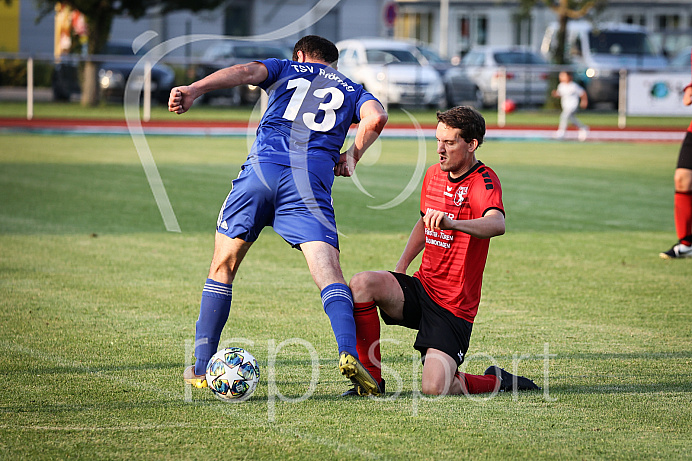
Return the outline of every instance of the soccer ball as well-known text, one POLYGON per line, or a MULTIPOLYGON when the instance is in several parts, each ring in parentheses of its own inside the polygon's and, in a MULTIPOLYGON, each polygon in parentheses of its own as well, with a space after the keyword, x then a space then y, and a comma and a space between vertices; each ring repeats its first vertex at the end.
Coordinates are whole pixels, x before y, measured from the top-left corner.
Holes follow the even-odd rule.
POLYGON ((506 99, 504 105, 504 109, 505 113, 509 114, 515 111, 517 106, 516 107, 516 103, 512 100, 510 99, 506 99))
POLYGON ((226 401, 234 400, 243 401, 248 399, 254 391, 260 377, 260 370, 256 360, 250 353, 240 347, 230 347, 218 351, 212 356, 207 365, 206 374, 206 380, 209 387, 217 398, 226 401))

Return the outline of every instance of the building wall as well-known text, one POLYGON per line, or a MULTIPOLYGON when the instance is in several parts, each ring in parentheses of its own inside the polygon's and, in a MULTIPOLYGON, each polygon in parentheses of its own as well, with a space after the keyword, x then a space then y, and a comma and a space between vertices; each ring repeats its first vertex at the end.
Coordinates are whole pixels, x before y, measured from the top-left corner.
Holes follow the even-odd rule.
MULTIPOLYGON (((317 4, 319 0, 228 0, 223 8, 195 14, 183 11, 164 16, 153 10, 146 16, 136 21, 122 17, 115 18, 111 32, 111 40, 131 40, 147 30, 154 30, 158 35, 150 44, 157 44, 188 33, 222 35, 244 30, 248 35, 270 34, 297 20, 317 4)), ((458 55, 477 42, 483 20, 486 28, 484 35, 486 44, 523 44, 538 48, 547 25, 556 18, 548 8, 540 6, 532 9, 530 22, 519 29, 514 18, 518 10, 519 1, 476 1, 450 0, 448 51, 449 56, 458 55), (462 20, 465 18, 471 41, 469 45, 462 43, 462 20)), ((347 38, 369 36, 388 36, 393 31, 384 25, 383 8, 390 0, 342 0, 318 23, 311 25, 301 22, 303 30, 290 33, 282 40, 290 44, 302 35, 310 33, 319 34, 336 41, 347 38)), ((656 1, 624 0, 610 0, 607 8, 598 19, 605 20, 642 22, 651 32, 672 28, 683 29, 692 28, 692 11, 689 0, 656 1)), ((399 12, 393 29, 400 37, 419 38, 439 49, 440 37, 439 1, 431 0, 419 1, 397 0, 399 12), (407 14, 427 15, 421 23, 406 22, 407 14)), ((49 14, 37 24, 38 11, 33 0, 15 0, 19 6, 19 52, 53 54, 54 14, 49 14)), ((208 42, 197 42, 171 51, 171 55, 181 57, 188 53, 196 57, 208 46, 208 42)))
POLYGON ((8 6, 4 2, 0 2, 0 51, 7 52, 15 52, 19 51, 19 5, 15 2, 8 6))
MULTIPOLYGON (((471 46, 480 44, 493 45, 526 45, 535 49, 539 47, 546 27, 557 19, 553 11, 542 5, 535 6, 530 13, 530 20, 519 26, 516 16, 519 11, 519 1, 477 1, 449 0, 449 32, 448 36, 449 50, 439 50, 451 56, 462 54, 471 46), (481 33, 483 28, 479 24, 485 20, 485 33, 481 33), (462 20, 468 21, 462 26, 462 20)), ((629 0, 609 0, 606 9, 598 14, 591 14, 591 19, 598 21, 632 22, 644 25, 650 32, 675 29, 679 30, 692 29, 692 6, 690 0, 651 1, 629 0)), ((439 49, 441 42, 439 35, 439 19, 440 1, 428 0, 397 0, 399 8, 399 17, 395 26, 396 37, 417 38, 439 49), (416 22, 410 16, 417 16, 421 17, 432 16, 434 23, 431 27, 435 32, 431 36, 427 36, 411 25, 416 22)))

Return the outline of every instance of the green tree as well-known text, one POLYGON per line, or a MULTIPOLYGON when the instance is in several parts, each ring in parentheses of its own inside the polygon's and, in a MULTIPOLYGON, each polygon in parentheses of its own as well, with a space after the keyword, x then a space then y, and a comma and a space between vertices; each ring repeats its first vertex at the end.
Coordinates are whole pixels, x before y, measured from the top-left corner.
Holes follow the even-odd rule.
MULTIPOLYGON (((567 25, 569 20, 584 18, 587 14, 593 10, 601 10, 606 4, 608 0, 521 0, 521 15, 528 16, 532 8, 539 4, 544 4, 554 12, 557 17, 559 26, 556 36, 556 42, 555 53, 553 56, 553 63, 559 65, 564 65, 568 63, 565 53, 565 48, 567 32, 567 25)), ((559 107, 557 100, 550 95, 550 90, 556 86, 558 81, 557 73, 550 75, 548 90, 548 96, 546 104, 546 108, 555 108, 559 107)))
POLYGON ((567 24, 570 19, 580 19, 585 17, 590 11, 604 7, 607 2, 606 0, 521 0, 522 13, 527 16, 531 9, 538 4, 544 4, 554 12, 557 17, 559 25, 556 43, 556 51, 553 59, 555 64, 562 65, 567 63, 565 55, 565 47, 567 24))
MULTIPOLYGON (((225 0, 64 0, 60 1, 52 0, 37 0, 45 15, 54 10, 56 4, 60 3, 80 11, 84 16, 87 28, 87 36, 88 40, 87 49, 88 56, 84 68, 84 85, 82 91, 82 105, 94 105, 98 103, 99 93, 98 95, 97 79, 98 63, 93 61, 90 56, 100 53, 103 49, 109 37, 113 19, 117 16, 127 16, 137 19, 143 16, 148 9, 155 6, 161 8, 163 13, 179 10, 189 10, 193 12, 215 8, 222 4, 225 0)), ((13 0, 4 0, 9 4, 13 0)))

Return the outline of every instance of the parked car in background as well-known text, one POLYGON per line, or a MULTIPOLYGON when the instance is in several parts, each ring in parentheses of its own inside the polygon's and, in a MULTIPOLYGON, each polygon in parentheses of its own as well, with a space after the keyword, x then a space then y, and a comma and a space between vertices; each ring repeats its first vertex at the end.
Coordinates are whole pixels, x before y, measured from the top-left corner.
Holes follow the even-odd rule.
POLYGON ((687 48, 692 47, 692 28, 688 28, 686 29, 667 29, 651 33, 650 38, 651 42, 657 50, 661 52, 669 60, 675 57, 681 52, 687 48))
POLYGON ((469 103, 480 108, 480 101, 475 90, 475 86, 464 74, 459 65, 454 65, 450 60, 446 60, 433 50, 428 47, 418 43, 415 46, 419 54, 421 63, 430 65, 437 70, 443 81, 445 92, 445 101, 447 107, 451 107, 469 103))
POLYGON ((338 66, 339 71, 354 81, 361 84, 384 104, 441 107, 445 105, 444 85, 438 72, 429 64, 422 64, 415 46, 410 43, 390 39, 366 38, 340 41, 336 45, 340 52, 338 66))
MULTIPOLYGON (((147 50, 143 49, 134 54, 130 42, 108 42, 100 54, 105 58, 99 65, 97 77, 102 99, 113 101, 122 101, 126 85, 132 71, 141 56, 145 54, 147 50)), ((65 56, 61 62, 55 65, 52 76, 52 87, 54 100, 62 101, 70 99, 73 94, 77 94, 81 92, 80 82, 82 78, 79 74, 81 68, 76 57, 65 56)), ((157 62, 152 68, 151 75, 151 85, 152 99, 163 103, 168 100, 170 89, 174 86, 175 72, 167 65, 157 62)), ((135 83, 143 86, 143 75, 135 83)))
POLYGON ((691 46, 684 49, 674 56, 673 56, 669 62, 669 69, 671 70, 685 72, 690 73, 692 65, 691 64, 692 46, 691 46))
POLYGON ((547 99, 548 91, 548 78, 549 64, 540 54, 522 47, 481 46, 471 49, 461 60, 460 67, 475 95, 475 99, 479 105, 486 107, 497 105, 499 84, 502 68, 506 69, 506 97, 512 100, 518 105, 543 105, 547 99))
MULTIPOLYGON (((630 24, 614 23, 607 23, 595 25, 586 20, 568 21, 565 55, 575 68, 575 81, 586 89, 590 105, 601 103, 607 103, 613 106, 617 106, 619 90, 619 73, 620 69, 633 70, 664 70, 667 66, 667 59, 653 47, 649 39, 648 33, 644 27, 630 24)), ((554 56, 556 49, 557 23, 547 27, 541 47, 541 53, 550 60, 554 56)))
MULTIPOLYGON (((292 59, 292 48, 279 43, 263 42, 229 41, 222 41, 211 45, 206 49, 202 57, 202 63, 196 67, 196 79, 200 79, 220 69, 237 64, 242 64, 257 60, 270 59, 268 58, 292 59)), ((208 103, 217 98, 226 98, 232 105, 255 104, 261 95, 261 89, 254 85, 243 85, 231 89, 217 90, 207 93, 201 98, 201 102, 208 103)))

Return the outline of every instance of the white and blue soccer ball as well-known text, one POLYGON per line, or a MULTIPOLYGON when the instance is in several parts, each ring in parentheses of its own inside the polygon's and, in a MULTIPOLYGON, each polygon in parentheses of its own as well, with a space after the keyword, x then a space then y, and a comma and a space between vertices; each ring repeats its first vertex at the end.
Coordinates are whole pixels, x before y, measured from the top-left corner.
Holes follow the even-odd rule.
POLYGON ((212 356, 207 365, 206 374, 207 385, 219 399, 226 401, 236 400, 241 401, 247 400, 253 393, 260 378, 260 369, 254 356, 242 348, 236 347, 230 347, 218 351, 212 356))

